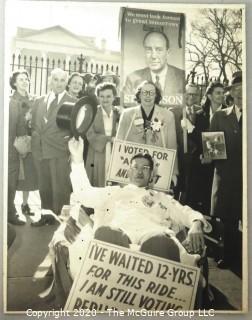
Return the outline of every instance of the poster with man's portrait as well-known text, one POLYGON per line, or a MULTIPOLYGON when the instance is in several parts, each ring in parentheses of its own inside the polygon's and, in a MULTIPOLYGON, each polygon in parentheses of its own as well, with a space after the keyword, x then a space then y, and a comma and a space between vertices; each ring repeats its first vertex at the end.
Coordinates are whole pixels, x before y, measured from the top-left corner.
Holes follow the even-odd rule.
POLYGON ((185 74, 185 65, 184 61, 185 49, 185 18, 184 14, 167 12, 126 8, 121 9, 122 20, 121 24, 122 74, 122 97, 123 105, 127 107, 136 105, 135 94, 139 85, 145 80, 152 81, 161 92, 162 98, 160 105, 169 106, 181 106, 183 102, 183 98, 185 74))

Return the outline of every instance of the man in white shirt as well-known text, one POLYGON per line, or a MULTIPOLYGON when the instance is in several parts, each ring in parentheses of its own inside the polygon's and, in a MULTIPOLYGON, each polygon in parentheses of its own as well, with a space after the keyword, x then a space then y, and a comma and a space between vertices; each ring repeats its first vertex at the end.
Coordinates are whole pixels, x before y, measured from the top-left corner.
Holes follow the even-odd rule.
MULTIPOLYGON (((135 155, 131 160, 131 166, 129 172, 130 184, 122 188, 119 186, 113 186, 102 188, 96 188, 91 186, 87 177, 82 158, 83 144, 82 140, 71 139, 69 142, 69 149, 71 153, 72 163, 72 171, 70 175, 75 199, 85 206, 94 208, 94 238, 104 241, 127 247, 133 244, 140 246, 140 250, 147 253, 165 258, 183 262, 183 255, 186 251, 175 237, 176 233, 185 227, 189 227, 188 238, 188 247, 190 251, 197 252, 201 252, 204 246, 203 230, 208 231, 210 227, 201 214, 186 206, 182 206, 170 196, 160 192, 156 192, 147 188, 152 175, 153 165, 153 161, 150 155, 144 154, 135 155)), ((80 229, 74 227, 75 224, 73 218, 70 218, 69 225, 66 229, 65 235, 68 241, 72 242, 80 229)), ((74 219, 78 221, 82 219, 80 216, 74 219)))
MULTIPOLYGON (((69 178, 70 168, 68 160, 68 148, 66 136, 68 138, 70 134, 69 130, 63 130, 59 128, 56 123, 56 118, 58 110, 64 102, 73 102, 77 101, 65 91, 68 75, 66 71, 58 68, 51 71, 50 84, 51 91, 48 94, 37 99, 34 103, 32 114, 32 151, 38 171, 39 188, 41 200, 42 213, 43 209, 50 210, 59 215, 63 206, 69 204, 71 191, 71 183, 69 178)), ((40 226, 54 222, 53 216, 42 215, 42 219, 37 222, 32 223, 33 226, 40 226)))

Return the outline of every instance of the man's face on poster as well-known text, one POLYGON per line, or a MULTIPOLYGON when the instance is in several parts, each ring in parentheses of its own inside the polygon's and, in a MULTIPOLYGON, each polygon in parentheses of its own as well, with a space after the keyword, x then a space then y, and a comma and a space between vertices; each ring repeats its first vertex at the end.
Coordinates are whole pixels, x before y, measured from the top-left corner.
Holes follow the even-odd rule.
POLYGON ((139 187, 144 187, 148 186, 149 181, 151 176, 152 171, 151 170, 150 164, 148 160, 144 158, 137 158, 132 161, 130 168, 128 172, 129 178, 131 183, 139 187))
POLYGON ((166 66, 167 62, 167 58, 169 49, 167 48, 167 44, 166 40, 162 34, 156 33, 154 32, 149 34, 146 38, 144 42, 145 56, 147 66, 149 67, 152 72, 159 73, 166 66))

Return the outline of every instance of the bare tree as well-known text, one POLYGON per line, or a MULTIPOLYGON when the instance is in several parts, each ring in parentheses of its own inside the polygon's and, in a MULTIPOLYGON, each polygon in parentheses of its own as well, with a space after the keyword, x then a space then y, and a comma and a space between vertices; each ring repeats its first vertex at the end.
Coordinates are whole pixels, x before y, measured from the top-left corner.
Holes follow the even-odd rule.
POLYGON ((191 28, 192 30, 189 41, 187 43, 187 53, 188 61, 190 61, 195 69, 200 67, 204 75, 207 83, 208 82, 210 70, 218 70, 218 78, 223 78, 223 82, 228 80, 228 71, 240 70, 242 65, 242 43, 241 39, 242 25, 242 10, 224 9, 203 9, 199 11, 199 16, 197 16, 197 20, 191 22, 191 28))

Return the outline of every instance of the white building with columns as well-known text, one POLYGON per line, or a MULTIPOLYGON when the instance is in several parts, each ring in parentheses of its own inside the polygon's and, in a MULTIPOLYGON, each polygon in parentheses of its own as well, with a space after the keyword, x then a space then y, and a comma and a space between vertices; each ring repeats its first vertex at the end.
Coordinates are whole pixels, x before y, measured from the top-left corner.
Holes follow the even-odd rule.
POLYGON ((31 79, 32 91, 36 94, 41 94, 45 92, 47 87, 45 79, 48 78, 48 72, 54 67, 63 67, 70 73, 73 71, 79 71, 79 58, 82 53, 84 59, 83 72, 91 72, 91 64, 93 64, 93 73, 96 73, 96 66, 98 66, 98 73, 101 73, 101 65, 105 68, 108 64, 110 69, 113 65, 113 71, 119 70, 120 64, 120 52, 111 51, 106 48, 106 39, 102 40, 100 45, 98 46, 94 37, 83 36, 77 35, 60 26, 55 26, 39 30, 23 28, 18 28, 12 44, 12 53, 16 55, 12 57, 12 70, 21 67, 25 67, 31 74, 31 79), (86 62, 89 68, 86 71, 86 62), (56 64, 53 65, 53 59, 56 64), (20 60, 18 58, 20 54, 20 60))

